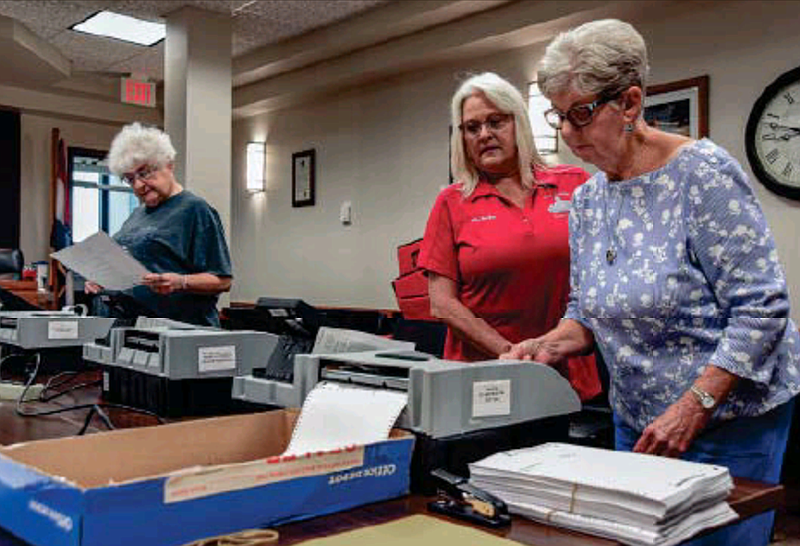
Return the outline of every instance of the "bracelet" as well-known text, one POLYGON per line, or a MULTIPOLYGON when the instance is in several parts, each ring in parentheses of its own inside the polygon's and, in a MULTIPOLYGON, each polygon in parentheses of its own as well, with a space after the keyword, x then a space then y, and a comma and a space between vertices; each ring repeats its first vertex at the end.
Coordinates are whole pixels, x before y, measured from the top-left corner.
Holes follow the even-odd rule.
POLYGON ((186 291, 188 288, 188 282, 187 275, 182 275, 182 291, 186 291))

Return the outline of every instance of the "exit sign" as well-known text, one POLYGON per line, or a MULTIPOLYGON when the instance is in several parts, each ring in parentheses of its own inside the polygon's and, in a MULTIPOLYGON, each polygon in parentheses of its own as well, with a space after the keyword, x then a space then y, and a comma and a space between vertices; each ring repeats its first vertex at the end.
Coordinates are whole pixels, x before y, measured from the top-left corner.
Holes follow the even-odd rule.
POLYGON ((121 101, 124 103, 133 104, 141 106, 156 107, 156 87, 155 83, 139 81, 129 78, 122 78, 121 83, 121 101))

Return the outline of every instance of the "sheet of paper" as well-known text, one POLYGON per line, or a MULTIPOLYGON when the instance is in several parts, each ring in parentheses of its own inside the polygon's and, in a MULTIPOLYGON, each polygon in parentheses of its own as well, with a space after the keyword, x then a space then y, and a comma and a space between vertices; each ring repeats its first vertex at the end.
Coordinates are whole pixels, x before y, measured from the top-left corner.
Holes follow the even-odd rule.
POLYGON ((143 265, 131 256, 107 234, 101 231, 74 245, 51 254, 52 257, 62 263, 65 267, 78 273, 85 278, 109 290, 124 290, 141 283, 141 277, 150 272, 143 265))
POLYGON ((296 424, 288 447, 284 455, 303 455, 311 452, 328 451, 355 445, 363 445, 386 440, 395 422, 407 403, 407 393, 381 389, 372 389, 350 386, 327 382, 320 382, 307 396, 296 424))
POLYGON ((383 350, 414 350, 415 346, 413 342, 395 340, 363 332, 346 329, 321 327, 318 331, 313 349, 313 354, 327 354, 383 350))

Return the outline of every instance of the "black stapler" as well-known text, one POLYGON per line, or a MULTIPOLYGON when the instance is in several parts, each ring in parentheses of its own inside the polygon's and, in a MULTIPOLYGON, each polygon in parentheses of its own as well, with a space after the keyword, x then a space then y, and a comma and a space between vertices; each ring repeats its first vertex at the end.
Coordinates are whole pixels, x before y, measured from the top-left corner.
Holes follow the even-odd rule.
POLYGON ((428 504, 428 509, 433 512, 447 515, 494 528, 503 527, 508 525, 512 522, 506 504, 500 499, 489 493, 471 485, 465 478, 455 475, 442 469, 436 469, 430 472, 432 477, 437 478, 437 482, 440 498, 428 504))

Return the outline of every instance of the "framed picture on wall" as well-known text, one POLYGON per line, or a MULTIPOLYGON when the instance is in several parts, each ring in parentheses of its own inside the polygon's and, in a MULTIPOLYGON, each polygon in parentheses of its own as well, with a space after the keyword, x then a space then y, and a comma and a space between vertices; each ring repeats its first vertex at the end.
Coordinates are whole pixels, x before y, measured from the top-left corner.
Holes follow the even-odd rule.
POLYGON ((708 75, 700 77, 647 87, 645 102, 644 118, 647 123, 664 131, 679 134, 696 139, 708 137, 708 75))
POLYGON ((298 207, 311 206, 315 205, 315 150, 311 149, 305 151, 297 152, 292 155, 292 207, 298 207))

